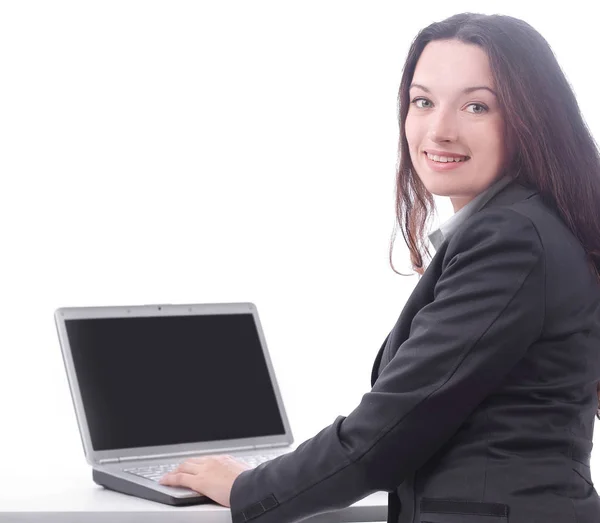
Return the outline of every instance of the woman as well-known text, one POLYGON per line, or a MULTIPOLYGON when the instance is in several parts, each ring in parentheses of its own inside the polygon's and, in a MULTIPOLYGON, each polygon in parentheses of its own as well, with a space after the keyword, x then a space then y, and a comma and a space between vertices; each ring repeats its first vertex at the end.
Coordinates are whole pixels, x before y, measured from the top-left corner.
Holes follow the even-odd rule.
POLYGON ((512 17, 466 13, 433 24, 420 32, 409 51, 399 91, 400 159, 397 177, 397 216, 410 251, 413 266, 422 276, 375 359, 371 389, 348 417, 341 416, 293 452, 251 469, 227 456, 185 461, 175 474, 164 477, 163 484, 188 486, 231 508, 233 522, 284 523, 347 506, 378 490, 389 491, 388 521, 403 523, 562 522, 597 523, 600 519, 600 500, 592 484, 589 464, 600 374, 600 223, 597 207, 600 197, 600 162, 596 146, 582 119, 574 95, 546 41, 528 24, 512 17), (424 226, 433 208, 432 195, 449 196, 456 214, 429 237, 437 251, 424 271, 425 245, 424 226))

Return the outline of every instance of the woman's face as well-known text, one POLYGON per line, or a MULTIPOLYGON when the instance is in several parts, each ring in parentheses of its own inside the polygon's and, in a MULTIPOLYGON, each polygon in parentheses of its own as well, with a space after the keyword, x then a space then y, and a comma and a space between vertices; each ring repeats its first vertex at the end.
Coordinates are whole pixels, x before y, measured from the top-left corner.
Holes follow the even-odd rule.
POLYGON ((405 130, 413 166, 420 179, 430 193, 450 197, 456 212, 501 177, 504 164, 504 120, 497 102, 491 69, 485 51, 476 45, 463 43, 455 40, 431 41, 424 49, 418 61, 409 91, 410 104, 405 124, 405 130), (454 165, 453 169, 443 170, 435 165, 446 166, 446 163, 432 164, 425 153, 428 149, 468 156, 467 160, 454 165), (474 87, 487 87, 491 90, 480 89, 464 91, 474 87))

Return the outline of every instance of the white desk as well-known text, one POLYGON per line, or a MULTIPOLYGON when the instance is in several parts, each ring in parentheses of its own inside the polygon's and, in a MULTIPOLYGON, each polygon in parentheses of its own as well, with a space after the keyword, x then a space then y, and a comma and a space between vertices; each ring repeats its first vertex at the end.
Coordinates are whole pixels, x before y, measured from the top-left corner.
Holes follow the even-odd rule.
MULTIPOLYGON (((71 523, 164 523, 231 523, 230 510, 219 505, 210 504, 181 507, 173 507, 107 490, 93 482, 90 468, 86 465, 73 470, 58 471, 53 477, 48 470, 43 470, 43 458, 39 463, 41 470, 4 471, 0 483, 0 523, 17 522, 71 523)), ((382 522, 387 520, 387 492, 378 492, 343 510, 322 514, 306 520, 312 523, 371 522, 382 522)))

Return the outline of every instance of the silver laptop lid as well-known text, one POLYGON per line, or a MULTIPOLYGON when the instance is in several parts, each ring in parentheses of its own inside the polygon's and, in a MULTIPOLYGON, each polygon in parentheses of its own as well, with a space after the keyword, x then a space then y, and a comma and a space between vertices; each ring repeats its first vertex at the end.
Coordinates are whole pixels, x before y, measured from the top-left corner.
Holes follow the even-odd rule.
POLYGON ((79 428, 87 461, 92 464, 149 456, 154 457, 209 452, 226 453, 230 451, 292 444, 293 439, 256 307, 253 303, 221 303, 210 304, 59 308, 55 312, 56 325, 79 428))

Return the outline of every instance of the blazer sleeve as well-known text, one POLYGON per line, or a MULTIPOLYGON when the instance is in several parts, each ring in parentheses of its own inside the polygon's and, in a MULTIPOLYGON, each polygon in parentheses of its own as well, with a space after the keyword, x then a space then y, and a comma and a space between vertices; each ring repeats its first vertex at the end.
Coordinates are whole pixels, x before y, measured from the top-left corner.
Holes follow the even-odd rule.
POLYGON ((541 333, 545 311, 545 269, 543 247, 535 227, 529 218, 507 207, 482 210, 470 217, 450 240, 443 261, 441 274, 434 288, 434 299, 414 316, 408 337, 382 371, 372 388, 348 416, 338 416, 333 423, 291 452, 242 473, 233 484, 230 501, 233 522, 280 523, 295 522, 313 515, 346 507, 376 491, 392 491, 432 456, 456 431, 478 404, 496 389, 541 333))

